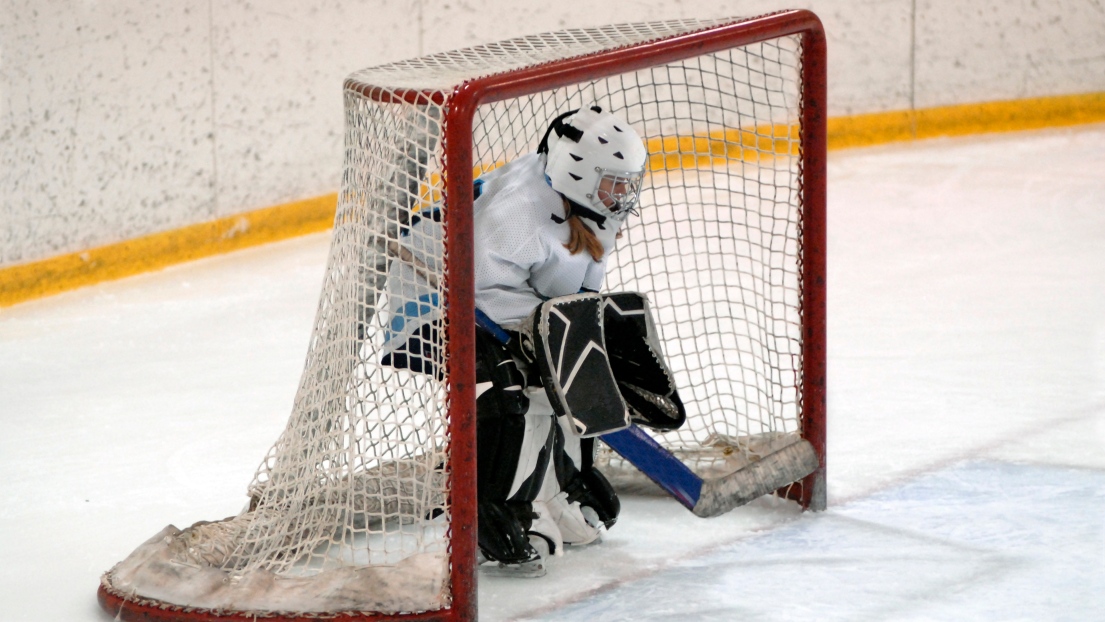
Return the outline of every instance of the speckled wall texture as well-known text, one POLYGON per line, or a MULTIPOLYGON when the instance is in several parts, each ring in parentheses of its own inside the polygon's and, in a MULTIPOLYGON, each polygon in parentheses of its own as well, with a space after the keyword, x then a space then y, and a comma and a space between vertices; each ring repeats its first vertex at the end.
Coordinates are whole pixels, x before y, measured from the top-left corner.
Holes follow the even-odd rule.
POLYGON ((24 263, 335 191, 339 182, 342 153, 341 83, 345 75, 362 67, 518 35, 622 21, 756 14, 788 7, 811 8, 821 16, 829 33, 831 114, 840 115, 1049 95, 1105 91, 1105 3, 1101 0, 825 0, 794 2, 691 0, 568 0, 520 3, 503 0, 0 0, 0 267, 24 263))

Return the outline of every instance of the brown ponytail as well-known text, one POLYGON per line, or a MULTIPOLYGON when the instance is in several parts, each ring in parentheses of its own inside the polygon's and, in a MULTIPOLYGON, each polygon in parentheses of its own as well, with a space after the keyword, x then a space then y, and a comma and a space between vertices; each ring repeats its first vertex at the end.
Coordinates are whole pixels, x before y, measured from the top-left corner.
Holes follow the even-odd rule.
POLYGON ((568 201, 564 200, 565 215, 570 228, 569 240, 564 246, 573 255, 585 250, 589 253, 594 261, 601 261, 604 255, 604 247, 594 234, 581 219, 578 215, 572 214, 568 201))

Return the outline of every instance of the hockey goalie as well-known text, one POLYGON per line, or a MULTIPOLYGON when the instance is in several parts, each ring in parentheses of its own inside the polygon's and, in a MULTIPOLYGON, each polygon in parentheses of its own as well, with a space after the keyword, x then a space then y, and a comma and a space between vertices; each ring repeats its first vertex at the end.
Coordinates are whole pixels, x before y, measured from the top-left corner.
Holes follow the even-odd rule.
MULTIPOLYGON (((679 428, 686 416, 663 358, 645 297, 636 293, 600 294, 608 259, 627 220, 636 213, 648 156, 642 139, 627 122, 593 104, 553 118, 536 152, 516 159, 476 179, 474 210, 478 469, 478 543, 486 572, 530 577, 545 575, 545 559, 567 546, 592 544, 617 521, 620 505, 616 492, 594 464, 595 438, 636 423, 664 430, 679 428)), ((388 280, 395 301, 418 301, 394 306, 384 364, 432 374, 436 353, 428 351, 441 328, 431 263, 442 236, 440 214, 431 208, 413 219, 401 234, 388 280)))

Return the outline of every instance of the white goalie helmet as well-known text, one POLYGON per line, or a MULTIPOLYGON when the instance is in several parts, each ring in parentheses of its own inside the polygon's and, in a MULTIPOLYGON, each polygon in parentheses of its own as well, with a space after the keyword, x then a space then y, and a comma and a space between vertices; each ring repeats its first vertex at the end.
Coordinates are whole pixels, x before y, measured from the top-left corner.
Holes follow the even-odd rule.
POLYGON ((578 110, 562 114, 552 122, 538 150, 547 153, 545 173, 551 187, 572 201, 592 210, 602 217, 614 220, 620 225, 632 213, 636 212, 647 161, 647 151, 641 138, 629 124, 596 105, 588 105, 578 110))

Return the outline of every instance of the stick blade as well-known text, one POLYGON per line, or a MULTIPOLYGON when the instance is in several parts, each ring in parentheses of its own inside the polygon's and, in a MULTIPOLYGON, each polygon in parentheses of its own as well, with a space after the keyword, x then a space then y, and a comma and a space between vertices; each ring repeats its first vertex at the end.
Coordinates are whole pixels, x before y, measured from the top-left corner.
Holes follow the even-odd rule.
POLYGON ((699 498, 692 510, 695 515, 702 517, 712 517, 717 516, 807 476, 818 468, 819 460, 813 446, 805 439, 794 442, 726 476, 704 480, 699 498))

